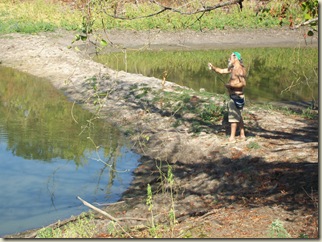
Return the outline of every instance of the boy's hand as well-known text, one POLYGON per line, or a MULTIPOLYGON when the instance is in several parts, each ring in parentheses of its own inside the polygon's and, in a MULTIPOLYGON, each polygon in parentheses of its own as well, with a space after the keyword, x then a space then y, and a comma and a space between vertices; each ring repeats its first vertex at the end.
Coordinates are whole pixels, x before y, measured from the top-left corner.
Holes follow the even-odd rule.
POLYGON ((212 70, 213 65, 210 63, 208 63, 208 66, 209 70, 212 70))

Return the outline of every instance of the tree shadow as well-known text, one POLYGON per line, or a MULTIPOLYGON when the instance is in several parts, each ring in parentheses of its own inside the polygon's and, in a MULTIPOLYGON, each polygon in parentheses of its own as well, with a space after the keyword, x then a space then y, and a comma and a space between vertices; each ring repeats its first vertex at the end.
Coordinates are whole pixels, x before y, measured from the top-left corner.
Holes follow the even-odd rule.
MULTIPOLYGON (((189 216, 200 216, 210 211, 214 208, 229 207, 232 205, 240 205, 244 207, 251 208, 267 206, 271 207, 278 206, 289 212, 299 211, 303 214, 308 214, 318 217, 318 212, 319 196, 318 163, 312 163, 304 161, 299 163, 283 162, 267 162, 260 157, 256 156, 250 156, 240 159, 232 159, 227 157, 216 159, 210 159, 203 163, 189 164, 178 161, 173 164, 150 159, 149 157, 142 157, 142 163, 135 172, 135 178, 129 189, 124 194, 123 199, 135 198, 132 202, 132 207, 145 201, 147 196, 146 189, 147 184, 151 185, 153 191, 160 193, 162 184, 165 178, 160 173, 161 170, 165 176, 167 173, 167 166, 171 165, 173 174, 175 178, 181 181, 180 183, 183 187, 175 187, 175 201, 180 211, 183 207, 188 212, 189 216), (193 201, 196 197, 202 198, 210 196, 214 205, 204 204, 200 204, 197 209, 189 209, 191 206, 191 199, 185 199, 191 196, 193 201), (203 177, 202 183, 200 177, 203 177)), ((160 195, 163 201, 167 200, 169 190, 165 188, 165 192, 160 195)), ((179 212, 177 219, 183 216, 179 212)), ((158 206, 156 201, 154 207, 158 206)), ((169 184, 164 184, 166 188, 169 184)))
MULTIPOLYGON (((285 139, 296 141, 305 142, 305 143, 310 142, 318 142, 318 120, 314 119, 310 120, 311 119, 299 119, 295 120, 305 124, 305 126, 299 127, 295 126, 291 131, 285 131, 281 128, 278 130, 269 130, 261 127, 258 120, 262 114, 257 115, 253 114, 247 114, 248 118, 254 123, 247 126, 248 136, 254 136, 256 135, 263 138, 268 139, 266 140, 272 139, 276 140, 285 139)), ((280 128, 277 125, 276 128, 280 128)), ((316 148, 319 146, 317 144, 316 148)))
MULTIPOLYGON (((283 160, 283 157, 277 158, 272 162, 259 155, 239 156, 232 158, 228 155, 224 155, 217 148, 209 157, 205 157, 203 161, 193 164, 180 160, 170 164, 166 161, 156 160, 151 157, 145 156, 141 157, 141 163, 135 171, 134 180, 130 188, 124 194, 123 198, 137 197, 146 198, 146 187, 148 183, 153 187, 153 191, 160 191, 160 183, 164 183, 168 165, 171 165, 174 176, 178 179, 186 182, 186 186, 177 188, 178 199, 182 199, 186 196, 195 195, 199 197, 210 195, 222 206, 228 206, 232 204, 241 204, 248 207, 267 206, 282 206, 286 211, 303 210, 317 213, 318 195, 318 163, 314 163, 304 159, 300 162, 296 161, 292 162, 283 160), (193 179, 199 176, 204 176, 203 183, 208 184, 216 180, 215 186, 198 185, 193 179)), ((246 112, 248 125, 246 127, 247 136, 258 136, 264 139, 263 143, 270 140, 284 140, 285 146, 269 152, 275 152, 294 149, 287 144, 293 141, 300 143, 318 142, 317 120, 296 120, 306 124, 299 127, 294 126, 287 130, 275 128, 271 130, 261 127, 259 120, 262 113, 254 114, 246 112)), ((221 122, 212 123, 204 121, 197 116, 185 116, 195 105, 187 102, 191 107, 187 112, 174 112, 157 107, 153 102, 132 99, 133 107, 166 116, 171 116, 178 121, 183 121, 191 124, 196 123, 200 126, 206 128, 208 135, 229 134, 229 124, 227 120, 227 112, 222 113, 223 117, 221 122)), ((180 143, 173 147, 172 152, 180 152, 180 143)), ((139 203, 143 200, 137 199, 132 203, 139 203)), ((313 145, 312 149, 317 149, 319 145, 313 145)))
MULTIPOLYGON (((242 151, 236 156, 223 153, 217 148, 200 162, 190 163, 180 160, 170 164, 165 161, 155 160, 151 157, 143 156, 141 159, 141 164, 135 172, 135 178, 131 187, 125 194, 125 197, 137 196, 146 197, 146 184, 150 184, 156 192, 160 189, 160 183, 164 182, 161 173, 167 174, 167 166, 171 165, 174 176, 184 184, 188 184, 177 188, 178 199, 182 201, 185 197, 194 195, 199 197, 212 196, 214 201, 219 205, 225 207, 234 204, 239 204, 250 208, 264 206, 279 206, 290 212, 297 210, 301 210, 317 216, 318 208, 319 172, 318 161, 317 163, 304 159, 299 162, 297 160, 291 161, 284 159, 286 157, 278 157, 273 161, 265 160, 264 156, 254 155, 245 155, 242 151), (202 184, 196 178, 200 176, 204 177, 202 184), (210 186, 215 181, 216 185, 210 186)), ((260 127, 259 122, 255 122, 252 126, 248 127, 248 136, 258 136, 267 140, 278 140, 283 139, 286 145, 277 146, 277 149, 268 152, 273 152, 292 151, 292 140, 294 144, 318 142, 317 120, 303 120, 305 126, 301 127, 294 127, 291 131, 275 130, 268 130, 260 127)), ((224 120, 221 126, 216 126, 218 129, 227 124, 224 120)), ((311 149, 318 149, 318 144, 311 146, 311 149)), ((202 213, 206 213, 209 208, 205 207, 202 213)), ((252 120, 257 120, 257 115, 253 115, 252 120)), ((172 152, 180 152, 178 147, 172 152)))
POLYGON ((246 158, 236 160, 225 158, 220 161, 210 161, 204 165, 197 164, 189 165, 178 162, 176 172, 180 176, 188 170, 193 170, 196 176, 203 173, 207 174, 206 182, 213 180, 217 180, 219 182, 217 186, 209 189, 186 189, 185 193, 203 196, 210 194, 214 195, 223 206, 227 206, 233 203, 239 203, 249 207, 264 206, 272 206, 274 205, 281 206, 286 210, 291 211, 304 209, 307 210, 317 210, 318 198, 318 163, 310 163, 304 161, 300 163, 278 162, 268 163, 263 161, 261 157, 244 157, 246 158))

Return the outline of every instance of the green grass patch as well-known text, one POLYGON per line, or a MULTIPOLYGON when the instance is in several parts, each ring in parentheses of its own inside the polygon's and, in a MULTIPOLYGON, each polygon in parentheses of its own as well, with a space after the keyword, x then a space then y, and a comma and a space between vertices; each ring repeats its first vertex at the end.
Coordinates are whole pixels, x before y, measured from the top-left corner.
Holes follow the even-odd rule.
MULTIPOLYGON (((190 14, 181 14, 177 12, 167 11, 152 17, 144 17, 160 11, 161 9, 158 5, 147 2, 142 2, 138 4, 127 3, 117 9, 118 15, 126 20, 113 17, 115 9, 115 2, 105 2, 91 1, 89 7, 91 11, 90 27, 94 30, 107 29, 117 29, 146 30, 155 29, 173 31, 186 29, 197 30, 228 29, 270 28, 278 26, 289 25, 288 19, 292 15, 293 19, 303 18, 303 13, 296 0, 287 1, 290 6, 281 21, 280 14, 283 2, 272 1, 265 7, 275 9, 275 15, 268 11, 255 11, 256 6, 251 2, 243 1, 244 8, 241 12, 237 4, 230 6, 228 11, 221 8, 206 13, 190 14)), ((59 27, 68 30, 81 30, 84 16, 88 17, 87 14, 88 6, 83 9, 73 7, 67 4, 55 3, 44 0, 19 1, 3 0, 0 4, 0 23, 1 21, 0 33, 9 33, 13 32, 34 33, 44 31, 52 31, 59 27)), ((186 13, 192 12, 198 9, 202 8, 200 1, 194 0, 187 4, 183 4, 175 7, 180 11, 186 13)), ((210 6, 214 5, 213 1, 204 1, 206 6, 210 6)))
POLYGON ((279 238, 277 239, 284 238, 289 238, 291 237, 287 231, 284 227, 283 223, 278 219, 277 219, 271 223, 269 230, 269 238, 279 238))
POLYGON ((48 227, 41 229, 37 232, 37 234, 36 238, 93 238, 93 237, 97 231, 94 221, 93 213, 89 213, 87 217, 86 213, 82 213, 81 215, 77 217, 76 221, 67 223, 67 224, 61 227, 55 228, 55 229, 48 227))
POLYGON ((70 7, 59 4, 54 4, 44 0, 22 1, 15 1, 15 3, 9 0, 3 0, 0 4, 0 33, 10 33, 14 32, 25 33, 35 33, 40 32, 53 31, 59 28, 70 30, 74 30, 78 29, 81 22, 81 12, 77 10, 72 10, 70 7))
MULTIPOLYGON (((282 101, 286 100, 291 101, 317 99, 318 95, 318 48, 272 48, 262 47, 260 48, 243 48, 239 50, 242 54, 247 72, 247 84, 250 88, 246 87, 246 100, 253 100, 282 101)), ((180 50, 166 51, 131 51, 115 53, 97 56, 94 60, 116 70, 123 70, 132 73, 137 73, 147 76, 151 76, 162 79, 164 71, 167 71, 167 81, 174 82, 179 85, 188 87, 199 92, 201 88, 208 91, 211 96, 214 93, 223 94, 227 91, 223 84, 227 82, 229 77, 212 72, 207 69, 207 63, 210 62, 215 66, 223 67, 227 65, 227 54, 235 49, 220 49, 214 50, 184 51, 180 50)))
POLYGON ((252 141, 248 144, 247 143, 247 148, 252 149, 258 149, 262 147, 256 142, 252 141))

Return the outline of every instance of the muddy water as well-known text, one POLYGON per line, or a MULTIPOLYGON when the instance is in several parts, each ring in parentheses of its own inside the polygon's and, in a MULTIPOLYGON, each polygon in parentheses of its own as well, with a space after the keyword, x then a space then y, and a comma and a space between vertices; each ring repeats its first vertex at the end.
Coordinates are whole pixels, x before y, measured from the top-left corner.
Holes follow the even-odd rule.
POLYGON ((80 196, 92 204, 116 202, 132 180, 132 172, 138 164, 139 155, 132 152, 130 146, 115 127, 99 120, 95 120, 93 114, 80 108, 77 104, 70 103, 62 93, 53 88, 49 82, 9 68, 0 67, 0 184, 1 188, 0 205, 0 236, 30 229, 42 227, 54 222, 88 210, 76 197, 80 196))
POLYGON ((294 48, 251 48, 224 50, 178 51, 130 51, 122 50, 122 52, 103 55, 96 58, 97 61, 117 70, 123 70, 134 73, 140 73, 147 76, 153 76, 162 79, 166 71, 166 80, 198 90, 202 88, 210 92, 222 94, 226 92, 223 84, 228 81, 229 76, 217 74, 208 70, 207 63, 209 62, 218 67, 225 68, 227 65, 227 59, 232 51, 239 51, 242 55, 243 61, 248 73, 247 80, 247 87, 245 90, 248 100, 255 101, 282 101, 309 102, 313 100, 317 102, 318 94, 318 49, 309 47, 298 48, 295 45, 294 48))

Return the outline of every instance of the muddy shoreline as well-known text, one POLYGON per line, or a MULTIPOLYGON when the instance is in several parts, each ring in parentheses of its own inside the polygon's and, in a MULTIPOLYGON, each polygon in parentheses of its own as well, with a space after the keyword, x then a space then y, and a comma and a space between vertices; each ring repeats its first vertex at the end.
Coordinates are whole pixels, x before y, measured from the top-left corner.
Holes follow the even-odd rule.
MULTIPOLYGON (((255 106, 246 107, 245 111, 248 140, 225 146, 220 146, 226 138, 226 126, 222 123, 214 124, 210 132, 201 132, 198 136, 190 132, 191 119, 184 117, 185 123, 174 128, 177 117, 164 113, 159 105, 149 106, 153 96, 147 96, 144 103, 134 97, 141 92, 139 88, 130 95, 134 86, 176 92, 177 85, 167 81, 163 87, 162 80, 121 71, 117 72, 91 60, 94 49, 92 45, 75 44, 82 51, 76 51, 74 47, 68 48, 75 33, 60 31, 53 33, 44 33, 36 35, 13 34, 0 36, 1 64, 47 79, 57 88, 64 91, 68 98, 82 104, 84 108, 95 112, 96 108, 92 101, 88 102, 94 93, 88 86, 88 80, 94 76, 99 80, 99 91, 109 93, 109 98, 102 100, 101 117, 119 126, 124 132, 131 131, 130 137, 136 151, 143 155, 140 166, 135 170, 135 179, 123 198, 124 203, 103 209, 118 217, 139 217, 149 219, 150 214, 145 203, 146 187, 148 183, 157 191, 160 185, 160 169, 165 172, 169 163, 172 167, 175 178, 176 200, 176 214, 179 226, 183 228, 209 212, 216 210, 217 212, 206 217, 220 223, 213 223, 209 237, 225 238, 234 236, 239 239, 246 236, 233 229, 233 225, 225 222, 225 215, 230 212, 242 219, 249 210, 266 217, 259 222, 243 221, 243 226, 253 227, 250 237, 265 237, 264 229, 276 218, 283 220, 286 228, 292 228, 292 236, 296 237, 303 228, 314 232, 305 218, 309 218, 311 222, 317 220, 317 210, 311 200, 304 191, 317 191, 318 183, 318 120, 308 120, 299 116, 286 115, 277 111, 268 111, 255 106), (258 149, 250 148, 256 142, 258 149), (303 186, 305 190, 295 188, 303 186), (276 173, 284 175, 275 177, 276 173), (150 139, 144 141, 145 136, 150 139), (288 209, 292 205, 292 212, 288 209)), ((114 44, 104 51, 117 51, 121 48, 182 49, 246 48, 263 46, 304 47, 303 30, 275 29, 277 30, 263 30, 241 31, 231 30, 223 31, 166 33, 161 31, 138 32, 120 31, 110 31, 108 38, 114 44)), ((168 191, 154 195, 156 222, 167 222, 166 212, 171 204, 171 198, 168 191)), ((6 237, 19 238, 34 237, 35 233, 29 231, 6 237)), ((97 214, 97 227, 104 229, 107 221, 97 214)), ((131 227, 143 223, 140 221, 122 221, 123 227, 131 227)), ((318 48, 317 36, 307 41, 309 47, 318 48)))

